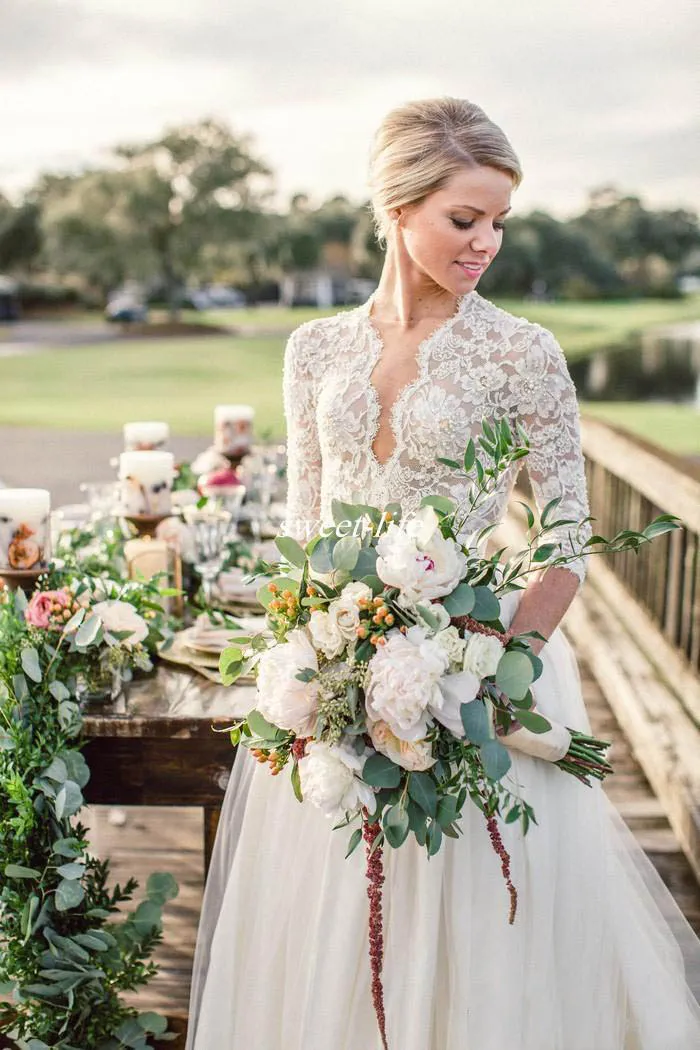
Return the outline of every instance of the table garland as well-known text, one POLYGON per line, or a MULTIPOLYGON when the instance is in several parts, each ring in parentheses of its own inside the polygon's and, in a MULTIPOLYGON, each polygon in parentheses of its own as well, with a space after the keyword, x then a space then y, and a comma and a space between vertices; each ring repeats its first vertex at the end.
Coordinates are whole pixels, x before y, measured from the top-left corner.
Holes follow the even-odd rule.
POLYGON ((162 607, 158 581, 118 583, 67 565, 44 575, 29 600, 21 591, 0 593, 0 853, 0 994, 0 1030, 23 1050, 113 1050, 123 1047, 145 1050, 152 1038, 168 1038, 166 1018, 151 1012, 139 1013, 125 1004, 121 995, 147 983, 158 970, 150 957, 162 937, 162 908, 179 892, 172 875, 158 872, 148 878, 143 899, 129 916, 118 909, 133 898, 138 882, 110 886, 110 864, 90 854, 87 829, 78 820, 90 771, 81 750, 82 700, 106 678, 118 679, 149 668, 158 643, 168 634, 169 624, 162 607))

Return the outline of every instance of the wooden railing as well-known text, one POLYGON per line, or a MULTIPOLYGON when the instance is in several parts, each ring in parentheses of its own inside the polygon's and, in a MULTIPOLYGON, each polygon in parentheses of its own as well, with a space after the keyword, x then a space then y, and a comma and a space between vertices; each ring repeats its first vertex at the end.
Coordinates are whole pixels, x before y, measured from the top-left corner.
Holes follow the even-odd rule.
POLYGON ((600 555, 610 570, 644 609, 671 645, 696 675, 700 671, 700 482, 678 467, 601 422, 583 416, 582 421, 582 438, 594 531, 609 537, 626 528, 641 529, 655 516, 665 513, 677 515, 683 522, 683 528, 658 538, 638 551, 615 555, 600 555))

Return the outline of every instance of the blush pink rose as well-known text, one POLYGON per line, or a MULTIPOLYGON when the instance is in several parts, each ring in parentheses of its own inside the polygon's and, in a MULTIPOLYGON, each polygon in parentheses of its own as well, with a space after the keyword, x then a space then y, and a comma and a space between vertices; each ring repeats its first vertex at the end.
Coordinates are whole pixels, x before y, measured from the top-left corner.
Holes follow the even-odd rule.
POLYGON ((55 605, 59 605, 62 610, 69 607, 72 602, 72 596, 68 591, 64 590, 35 592, 29 602, 25 612, 25 618, 30 625, 47 630, 52 625, 52 617, 55 605))

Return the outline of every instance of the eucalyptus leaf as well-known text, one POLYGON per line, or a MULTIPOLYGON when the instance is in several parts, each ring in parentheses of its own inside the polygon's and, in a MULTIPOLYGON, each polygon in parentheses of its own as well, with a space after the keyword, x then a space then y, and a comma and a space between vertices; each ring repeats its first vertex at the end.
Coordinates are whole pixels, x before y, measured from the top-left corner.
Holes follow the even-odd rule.
POLYGON ((307 559, 307 555, 299 543, 293 537, 280 535, 275 538, 275 543, 283 557, 292 564, 300 568, 305 566, 307 559))
POLYGON ((448 595, 443 600, 444 608, 448 611, 451 616, 462 616, 471 614, 475 604, 475 593, 474 588, 467 584, 462 582, 448 595))
POLYGON ((63 879, 74 880, 82 878, 85 873, 85 866, 83 863, 75 862, 69 862, 58 867, 57 872, 63 879))
POLYGON ((481 622, 490 622, 498 619, 500 614, 500 603, 497 597, 489 587, 483 586, 474 587, 474 605, 470 615, 475 619, 481 622))
POLYGON ((525 728, 537 734, 545 733, 551 729, 551 724, 546 718, 539 714, 531 711, 519 710, 516 717, 518 722, 525 728))
POLYGON ((411 799, 426 813, 433 818, 436 814, 438 798, 436 786, 431 776, 428 773, 416 772, 410 774, 408 782, 408 793, 411 799))
POLYGON ((62 786, 56 797, 55 808, 57 819, 61 820, 66 816, 71 816, 78 812, 84 803, 83 795, 78 785, 68 779, 62 786))
POLYGON ((167 1021, 165 1017, 154 1012, 141 1012, 137 1017, 137 1022, 144 1032, 156 1035, 163 1035, 167 1030, 167 1021))
POLYGON ((42 674, 38 652, 33 646, 22 649, 20 658, 23 670, 27 677, 36 683, 42 682, 42 674))
POLYGON ((64 683, 56 679, 49 683, 48 688, 51 694, 57 701, 66 700, 71 696, 70 692, 64 683))
POLYGON ((480 699, 475 699, 461 705, 460 710, 460 715, 467 739, 473 743, 479 745, 489 740, 492 735, 490 718, 484 702, 480 699))
POLYGON ((532 662, 525 653, 513 650, 504 652, 499 662, 496 670, 495 681, 497 688, 514 700, 523 699, 534 679, 534 670, 532 662))
POLYGON ((353 832, 349 840, 345 858, 346 859, 352 854, 362 840, 362 832, 361 828, 356 828, 353 832))
POLYGON ((498 781, 507 773, 512 764, 510 756, 506 748, 496 740, 489 740, 480 746, 480 755, 486 776, 493 781, 498 781))
POLYGON ((409 833, 409 823, 408 814, 406 808, 400 804, 396 804, 385 811, 382 822, 384 829, 387 842, 394 848, 399 848, 406 839, 409 833))
POLYGON ((77 907, 82 903, 85 895, 85 890, 81 882, 71 879, 63 879, 57 887, 54 899, 56 908, 60 912, 67 911, 77 907))
POLYGON ((179 887, 177 882, 171 874, 166 872, 154 872, 149 876, 146 886, 146 892, 150 900, 162 906, 168 901, 177 897, 179 893, 179 887))
POLYGON ((52 780, 60 784, 64 783, 68 778, 68 771, 65 763, 60 757, 55 757, 48 767, 42 771, 42 777, 52 780))
POLYGON ((376 754, 369 757, 364 764, 362 772, 362 779, 371 786, 382 788, 393 788, 398 787, 401 777, 401 771, 399 767, 384 755, 376 754))
POLYGON ((360 549, 360 540, 356 537, 348 535, 339 538, 332 551, 332 557, 333 567, 338 570, 344 570, 350 572, 355 568, 359 557, 360 549))
POLYGON ((23 879, 27 878, 36 879, 41 877, 41 872, 34 868, 12 863, 5 865, 4 872, 6 877, 16 879, 23 879))
POLYGON ((87 648, 94 642, 97 637, 98 633, 103 626, 101 618, 95 614, 90 614, 81 623, 75 635, 75 643, 78 648, 87 648))

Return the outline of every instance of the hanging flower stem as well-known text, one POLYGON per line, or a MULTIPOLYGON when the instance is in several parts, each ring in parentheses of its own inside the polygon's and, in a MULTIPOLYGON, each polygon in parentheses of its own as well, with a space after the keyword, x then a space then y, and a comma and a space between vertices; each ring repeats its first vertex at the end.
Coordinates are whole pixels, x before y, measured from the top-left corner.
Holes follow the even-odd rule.
POLYGON ((510 866, 510 856, 504 846, 497 823, 495 816, 492 816, 486 820, 489 833, 494 850, 501 860, 502 871, 510 896, 510 902, 509 924, 514 924, 517 908, 518 898, 517 891, 512 881, 510 866))
POLYGON ((364 809, 362 832, 366 844, 367 862, 368 897, 370 905, 369 922, 369 938, 372 981, 372 997, 383 1048, 388 1050, 386 1031, 384 996, 382 981, 383 953, 382 886, 384 878, 381 844, 373 848, 377 836, 381 833, 380 822, 370 822, 364 809))

